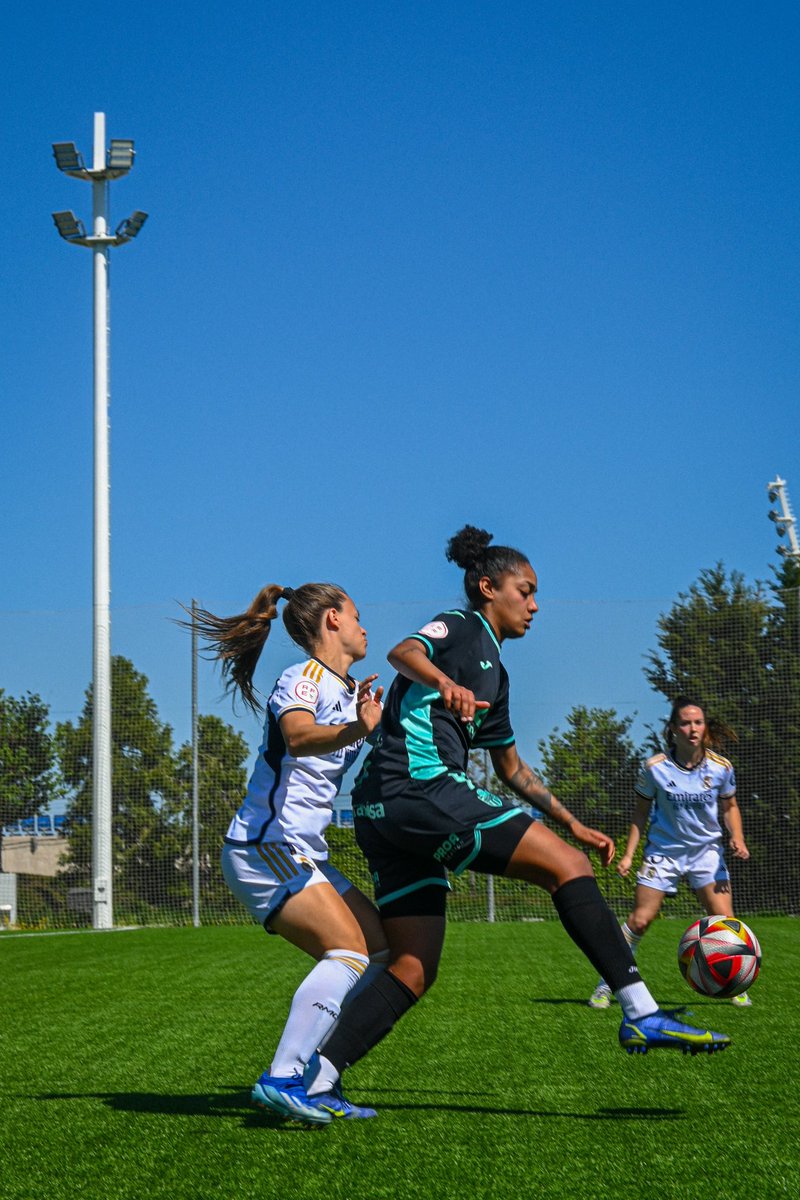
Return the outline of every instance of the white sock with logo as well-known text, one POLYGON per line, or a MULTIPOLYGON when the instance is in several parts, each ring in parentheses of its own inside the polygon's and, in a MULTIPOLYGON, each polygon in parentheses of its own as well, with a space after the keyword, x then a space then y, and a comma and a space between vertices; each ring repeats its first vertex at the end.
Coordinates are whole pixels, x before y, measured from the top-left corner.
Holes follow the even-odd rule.
POLYGON ((634 1021, 653 1014, 658 1010, 658 1005, 644 982, 640 981, 626 985, 618 990, 614 994, 623 1011, 625 1018, 634 1021))
MULTIPOLYGON (((658 1006, 645 984, 641 982, 625 986, 614 994, 622 1008, 626 1019, 636 1020, 649 1015, 657 1011, 658 1006)), ((642 936, 635 934, 626 922, 622 922, 621 929, 634 957, 642 936)))
POLYGON ((327 952, 306 977, 295 992, 287 1020, 270 1068, 270 1074, 279 1077, 302 1076, 306 1063, 338 1019, 344 998, 360 979, 369 964, 368 957, 358 952, 344 949, 335 949, 327 952))

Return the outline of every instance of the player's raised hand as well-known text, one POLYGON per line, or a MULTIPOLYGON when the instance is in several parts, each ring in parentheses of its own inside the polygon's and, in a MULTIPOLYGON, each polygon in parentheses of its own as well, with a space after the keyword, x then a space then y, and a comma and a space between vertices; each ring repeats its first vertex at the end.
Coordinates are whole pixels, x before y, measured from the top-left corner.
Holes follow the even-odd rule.
POLYGON ((615 857, 616 849, 613 839, 600 831, 585 826, 575 820, 571 827, 571 833, 577 840, 587 847, 597 851, 604 867, 609 866, 615 857))
POLYGON ((379 724, 382 714, 382 705, 383 687, 379 687, 373 692, 372 685, 378 677, 377 674, 372 674, 358 684, 356 703, 357 718, 364 727, 367 733, 371 733, 379 724))

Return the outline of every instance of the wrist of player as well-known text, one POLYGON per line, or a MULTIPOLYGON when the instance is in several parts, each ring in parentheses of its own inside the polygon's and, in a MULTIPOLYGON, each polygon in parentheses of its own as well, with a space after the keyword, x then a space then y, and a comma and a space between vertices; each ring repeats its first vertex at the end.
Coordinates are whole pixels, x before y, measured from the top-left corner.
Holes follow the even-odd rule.
POLYGON ((363 721, 361 717, 357 717, 356 720, 346 726, 349 736, 346 744, 351 744, 356 741, 367 737, 371 731, 367 724, 363 721))

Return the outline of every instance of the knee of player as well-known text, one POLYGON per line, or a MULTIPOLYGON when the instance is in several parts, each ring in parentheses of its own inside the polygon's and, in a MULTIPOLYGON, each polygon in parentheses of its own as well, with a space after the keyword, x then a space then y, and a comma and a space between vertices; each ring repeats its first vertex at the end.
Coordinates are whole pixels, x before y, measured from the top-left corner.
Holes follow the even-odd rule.
POLYGON ((591 861, 585 853, 572 846, 565 846, 565 852, 558 867, 559 886, 574 879, 581 877, 593 877, 594 873, 591 861))
POLYGON ((389 969, 405 986, 419 998, 432 987, 436 979, 438 971, 438 963, 425 963, 416 957, 408 955, 403 955, 390 962, 389 969))
POLYGON ((628 927, 636 937, 641 937, 647 930, 652 922, 653 918, 649 913, 635 910, 630 915, 627 920, 628 927))

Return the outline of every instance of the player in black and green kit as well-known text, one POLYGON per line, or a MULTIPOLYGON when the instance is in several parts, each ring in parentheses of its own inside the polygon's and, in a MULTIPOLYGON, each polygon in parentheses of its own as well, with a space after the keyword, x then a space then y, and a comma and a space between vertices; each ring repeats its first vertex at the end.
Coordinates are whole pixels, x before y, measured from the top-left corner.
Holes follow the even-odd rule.
MULTIPOLYGON (((499 749, 515 743, 508 712, 508 677, 500 659, 500 642, 492 627, 477 610, 451 610, 441 614, 404 642, 406 656, 437 664, 436 668, 476 699, 470 715, 458 716, 434 687, 398 674, 383 716, 379 742, 356 783, 353 797, 358 841, 370 863, 377 892, 387 913, 403 898, 438 885, 437 908, 443 913, 448 870, 458 875, 468 867, 498 874, 532 820, 516 805, 474 785, 465 772, 469 750, 478 748, 499 749)), ((417 905, 407 898, 402 911, 417 905)), ((426 911, 434 897, 423 897, 426 911)))
POLYGON ((524 637, 537 610, 537 578, 527 558, 514 548, 493 545, 486 532, 467 525, 448 543, 447 557, 465 570, 464 584, 469 608, 446 611, 395 647, 387 657, 398 673, 385 702, 379 742, 369 756, 352 792, 357 839, 369 862, 391 958, 388 969, 353 999, 306 1072, 308 1097, 335 1089, 342 1071, 373 1047, 434 981, 444 939, 447 874, 471 870, 525 880, 548 891, 566 931, 611 986, 625 1014, 618 1040, 630 1052, 662 1047, 711 1052, 729 1045, 729 1037, 680 1023, 659 1010, 640 973, 618 923, 601 895, 587 855, 507 800, 475 786, 466 774, 470 749, 488 748, 497 777, 526 803, 533 805, 608 865, 616 853, 611 837, 582 824, 555 798, 517 752, 508 706, 508 678, 499 656, 504 639, 524 637))

